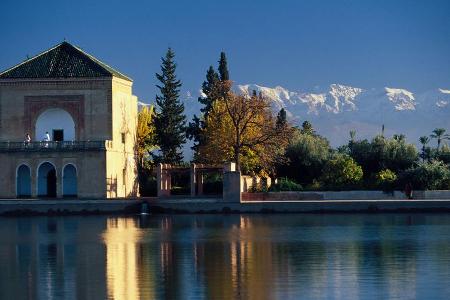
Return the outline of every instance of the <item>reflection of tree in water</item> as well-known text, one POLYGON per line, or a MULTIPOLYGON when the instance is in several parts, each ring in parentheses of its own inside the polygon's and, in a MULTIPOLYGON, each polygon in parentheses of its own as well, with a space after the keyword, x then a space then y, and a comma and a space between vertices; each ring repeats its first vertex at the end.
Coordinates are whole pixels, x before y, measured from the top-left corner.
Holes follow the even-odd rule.
POLYGON ((449 217, 440 215, 388 215, 228 215, 191 216, 187 215, 155 216, 125 218, 121 217, 0 218, 0 231, 3 241, 0 245, 0 299, 44 299, 53 298, 96 299, 138 299, 239 298, 258 299, 291 298, 338 298, 351 299, 364 298, 368 293, 375 298, 415 298, 436 299, 448 294, 450 290, 445 284, 450 272, 449 217))

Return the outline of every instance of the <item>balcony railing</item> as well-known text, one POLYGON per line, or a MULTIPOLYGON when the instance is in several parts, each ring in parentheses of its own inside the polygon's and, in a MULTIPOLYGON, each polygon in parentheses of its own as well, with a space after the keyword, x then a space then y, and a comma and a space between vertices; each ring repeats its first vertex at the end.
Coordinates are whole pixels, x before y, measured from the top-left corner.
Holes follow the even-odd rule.
POLYGON ((35 152, 48 151, 52 152, 73 151, 86 151, 105 150, 110 147, 111 141, 42 141, 40 142, 0 142, 0 152, 30 152, 37 151, 35 152))

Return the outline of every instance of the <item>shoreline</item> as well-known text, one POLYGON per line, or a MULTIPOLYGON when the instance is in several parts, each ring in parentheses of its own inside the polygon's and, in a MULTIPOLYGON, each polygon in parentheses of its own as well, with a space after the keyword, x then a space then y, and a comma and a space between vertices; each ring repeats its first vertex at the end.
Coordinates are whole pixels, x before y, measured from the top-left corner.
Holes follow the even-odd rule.
POLYGON ((450 199, 432 200, 428 199, 396 200, 389 199, 381 200, 311 200, 289 201, 259 201, 227 202, 217 198, 183 198, 169 199, 143 198, 142 199, 124 200, 115 199, 103 200, 88 200, 74 199, 68 200, 18 199, 8 199, 0 200, 0 216, 62 215, 106 215, 110 214, 127 215, 141 214, 143 207, 150 214, 229 214, 252 213, 387 213, 438 212, 445 213, 450 212, 450 199))

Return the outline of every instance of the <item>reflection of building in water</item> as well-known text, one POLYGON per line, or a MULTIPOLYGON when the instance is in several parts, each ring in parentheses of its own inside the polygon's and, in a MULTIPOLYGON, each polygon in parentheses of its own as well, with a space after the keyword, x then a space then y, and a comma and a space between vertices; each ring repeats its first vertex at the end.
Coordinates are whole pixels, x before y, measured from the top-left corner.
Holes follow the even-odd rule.
POLYGON ((240 216, 233 225, 227 224, 223 225, 224 229, 229 229, 228 234, 224 236, 216 241, 209 241, 206 243, 199 242, 195 245, 197 268, 199 272, 203 271, 204 275, 206 298, 213 298, 219 295, 225 299, 235 299, 239 298, 252 299, 274 299, 274 277, 277 270, 273 261, 274 250, 272 242, 267 237, 273 235, 272 230, 269 226, 265 226, 263 221, 257 226, 252 226, 255 219, 247 216, 240 216))
POLYGON ((2 270, 0 274, 0 299, 104 299, 106 295, 104 287, 106 283, 102 282, 105 267, 103 245, 95 243, 82 245, 77 243, 77 233, 82 234, 84 239, 90 239, 94 233, 103 230, 101 221, 79 223, 70 218, 47 218, 31 219, 21 218, 8 220, 8 226, 3 222, 0 231, 0 235, 5 239, 0 245, 0 263, 2 270), (95 288, 89 283, 97 281, 95 288))
POLYGON ((109 218, 107 221, 107 228, 103 235, 103 239, 106 247, 106 272, 108 297, 115 300, 136 299, 151 299, 155 298, 154 291, 154 276, 152 271, 151 260, 149 256, 152 252, 149 245, 141 242, 141 233, 137 219, 129 218, 109 218))

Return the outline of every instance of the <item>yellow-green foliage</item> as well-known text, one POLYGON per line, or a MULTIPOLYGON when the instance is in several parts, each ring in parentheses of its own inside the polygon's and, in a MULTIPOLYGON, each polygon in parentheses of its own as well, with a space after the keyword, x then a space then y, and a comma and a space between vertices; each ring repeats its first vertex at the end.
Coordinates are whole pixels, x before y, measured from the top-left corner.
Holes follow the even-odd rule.
POLYGON ((383 189, 381 190, 389 191, 394 189, 397 181, 397 176, 394 172, 389 169, 384 169, 379 172, 375 175, 375 179, 377 187, 383 189))
POLYGON ((397 181, 397 175, 392 171, 388 169, 386 169, 377 173, 376 176, 377 181, 381 183, 384 182, 394 182, 396 179, 397 181))
POLYGON ((154 106, 149 106, 151 107, 146 107, 142 108, 138 115, 138 120, 136 138, 137 139, 136 144, 136 151, 140 161, 143 162, 143 158, 154 148, 154 135, 155 133, 153 121, 154 113, 154 106))

